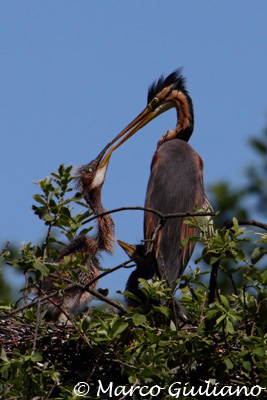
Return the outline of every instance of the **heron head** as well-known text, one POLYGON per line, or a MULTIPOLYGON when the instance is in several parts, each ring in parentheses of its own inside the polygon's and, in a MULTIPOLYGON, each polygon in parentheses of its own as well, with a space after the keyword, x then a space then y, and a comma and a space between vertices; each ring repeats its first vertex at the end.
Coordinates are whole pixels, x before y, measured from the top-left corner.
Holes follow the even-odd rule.
POLYGON ((181 67, 180 69, 176 70, 165 78, 162 76, 156 81, 149 88, 146 108, 109 143, 102 152, 102 160, 100 165, 106 165, 110 158, 113 151, 119 147, 139 130, 159 115, 174 107, 177 109, 178 119, 185 119, 183 114, 187 113, 186 118, 188 119, 192 118, 193 122, 193 112, 192 101, 185 87, 185 78, 181 75, 182 69, 181 67), (182 103, 184 102, 180 108, 179 104, 180 99, 176 98, 178 93, 182 103))
POLYGON ((77 187, 84 193, 86 190, 87 196, 93 190, 97 188, 101 189, 106 177, 106 174, 111 154, 111 153, 107 156, 103 158, 105 154, 106 148, 98 155, 98 157, 87 164, 81 166, 77 169, 76 176, 77 187))

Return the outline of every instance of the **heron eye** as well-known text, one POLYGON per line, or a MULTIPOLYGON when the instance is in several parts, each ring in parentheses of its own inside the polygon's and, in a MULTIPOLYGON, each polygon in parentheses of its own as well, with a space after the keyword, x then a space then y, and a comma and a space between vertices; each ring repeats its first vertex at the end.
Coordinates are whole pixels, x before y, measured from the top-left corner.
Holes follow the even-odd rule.
POLYGON ((92 172, 94 170, 90 167, 88 170, 88 172, 92 172))
POLYGON ((157 104, 158 106, 159 100, 156 96, 151 102, 151 107, 152 109, 156 108, 157 104))

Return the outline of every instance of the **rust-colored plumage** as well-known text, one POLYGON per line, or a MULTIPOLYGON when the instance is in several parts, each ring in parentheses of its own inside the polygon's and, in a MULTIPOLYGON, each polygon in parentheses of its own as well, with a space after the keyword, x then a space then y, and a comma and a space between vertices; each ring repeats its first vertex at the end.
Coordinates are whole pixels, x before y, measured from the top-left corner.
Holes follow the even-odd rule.
MULTIPOLYGON (((88 283, 94 278, 98 276, 99 264, 98 253, 102 250, 112 253, 114 246, 114 223, 112 219, 109 215, 98 216, 98 232, 96 236, 91 238, 84 236, 80 236, 76 238, 59 253, 59 257, 56 261, 60 263, 65 256, 75 257, 79 252, 82 256, 82 265, 88 270, 84 271, 76 269, 72 272, 78 273, 78 283, 84 285, 88 283)), ((100 163, 102 152, 96 159, 89 163, 80 167, 77 172, 77 186, 81 191, 86 201, 96 215, 105 212, 101 199, 101 191, 105 178, 109 159, 107 158, 104 163, 100 163)), ((73 314, 78 314, 87 308, 88 304, 91 299, 91 295, 87 292, 77 287, 73 287, 65 290, 62 297, 57 294, 46 301, 45 304, 48 311, 47 315, 48 319, 55 320, 64 320, 64 313, 61 311, 65 309, 73 314)), ((55 283, 56 281, 54 277, 50 276, 45 278, 41 288, 41 295, 45 295, 51 293, 56 290, 55 283)), ((69 278, 68 274, 60 268, 59 263, 58 274, 62 280, 69 278)), ((95 283, 92 287, 94 289, 95 283)))
MULTIPOLYGON (((101 158, 103 151, 95 160, 94 160, 87 164, 80 167, 77 172, 77 186, 81 191, 86 201, 96 215, 103 213, 106 211, 102 203, 101 194, 102 187, 105 180, 109 159, 106 160, 105 163, 101 163, 101 158)), ((99 250, 104 250, 112 254, 114 248, 115 232, 113 219, 108 214, 97 217, 98 225, 98 233, 96 237, 99 250)))

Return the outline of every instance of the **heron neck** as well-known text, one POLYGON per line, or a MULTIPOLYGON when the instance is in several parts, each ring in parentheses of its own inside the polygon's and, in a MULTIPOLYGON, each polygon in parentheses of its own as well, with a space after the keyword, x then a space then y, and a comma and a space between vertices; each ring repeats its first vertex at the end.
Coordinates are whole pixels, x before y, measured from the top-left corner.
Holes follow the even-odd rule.
POLYGON ((177 113, 177 124, 174 130, 176 135, 175 137, 181 140, 188 142, 192 134, 194 127, 194 119, 193 104, 191 98, 188 94, 183 92, 177 91, 173 99, 174 105, 176 109, 177 113))
POLYGON ((177 111, 177 123, 176 127, 172 130, 168 130, 158 141, 157 148, 158 148, 165 142, 174 139, 179 139, 188 142, 192 134, 194 126, 194 119, 193 106, 191 98, 186 92, 182 92, 177 90, 172 92, 170 99, 168 100, 177 111))
MULTIPOLYGON (((112 219, 109 214, 97 217, 98 225, 98 232, 97 239, 99 248, 108 252, 111 253, 113 252, 114 244, 114 223, 112 219)), ((101 200, 101 188, 95 188, 90 194, 90 198, 88 202, 94 213, 96 215, 106 212, 101 200)))
POLYGON ((90 196, 88 195, 87 201, 90 206, 95 214, 100 214, 106 211, 102 203, 101 196, 101 188, 97 187, 93 189, 89 192, 90 196))

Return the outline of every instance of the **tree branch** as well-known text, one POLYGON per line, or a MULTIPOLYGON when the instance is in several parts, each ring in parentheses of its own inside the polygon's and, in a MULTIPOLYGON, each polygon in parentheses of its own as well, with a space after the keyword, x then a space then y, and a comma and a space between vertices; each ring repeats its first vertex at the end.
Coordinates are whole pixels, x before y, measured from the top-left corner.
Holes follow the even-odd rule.
MULTIPOLYGON (((115 267, 104 272, 93 279, 84 286, 77 283, 74 283, 66 278, 62 279, 67 283, 72 283, 66 287, 63 291, 64 292, 74 287, 77 287, 94 295, 94 296, 118 309, 124 313, 129 311, 118 303, 104 296, 97 291, 88 288, 99 279, 121 268, 131 268, 136 265, 128 265, 131 261, 129 260, 115 267)), ((15 314, 31 307, 39 302, 43 302, 43 301, 53 297, 57 294, 58 290, 54 290, 54 291, 46 295, 37 298, 29 303, 14 310, 6 313, 6 315, 1 315, 1 317, 7 317, 10 315, 15 314)))
POLYGON ((197 216, 215 216, 216 214, 217 213, 208 211, 190 212, 176 213, 168 214, 164 214, 156 210, 150 208, 138 206, 134 207, 122 207, 103 212, 93 216, 86 220, 82 222, 82 225, 86 224, 98 218, 108 214, 111 214, 123 211, 134 211, 139 210, 152 213, 156 215, 163 220, 167 219, 176 218, 182 218, 192 216, 192 217, 197 216))
MULTIPOLYGON (((267 224, 265 224, 255 220, 238 220, 238 224, 241 225, 247 225, 254 226, 258 227, 267 231, 267 224)), ((230 228, 233 226, 233 223, 234 222, 226 220, 224 226, 229 229, 230 228)))

